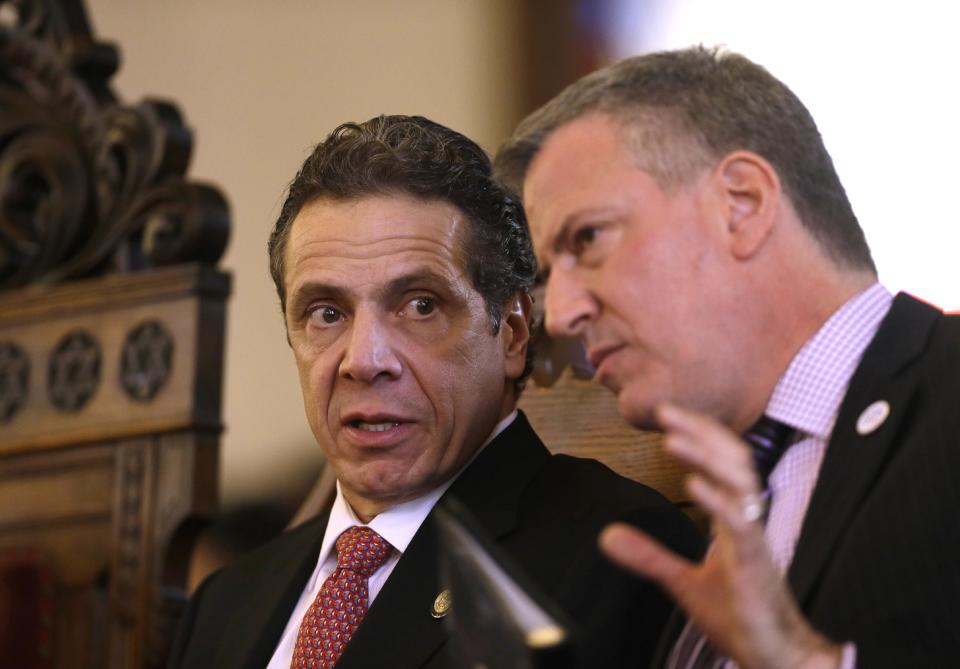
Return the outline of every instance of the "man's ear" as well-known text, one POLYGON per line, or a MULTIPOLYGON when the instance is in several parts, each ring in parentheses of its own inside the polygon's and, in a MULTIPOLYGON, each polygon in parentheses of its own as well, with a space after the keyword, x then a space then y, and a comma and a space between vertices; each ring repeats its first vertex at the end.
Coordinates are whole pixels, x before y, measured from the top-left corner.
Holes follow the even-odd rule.
POLYGON ((531 336, 532 298, 528 292, 522 290, 517 292, 513 299, 508 303, 508 309, 505 309, 501 325, 501 338, 504 348, 506 376, 515 379, 522 375, 526 362, 526 355, 531 336))
POLYGON ((773 230, 780 205, 782 194, 780 181, 776 171, 770 163, 757 154, 749 151, 739 150, 727 154, 716 167, 714 174, 720 189, 726 233, 731 253, 738 259, 749 259, 760 249, 773 230))

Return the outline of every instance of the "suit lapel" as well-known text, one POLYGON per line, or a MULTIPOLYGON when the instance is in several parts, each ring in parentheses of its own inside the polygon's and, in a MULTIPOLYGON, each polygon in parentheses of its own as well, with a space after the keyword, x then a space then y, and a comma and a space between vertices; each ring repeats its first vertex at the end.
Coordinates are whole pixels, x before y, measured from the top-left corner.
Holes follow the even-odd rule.
POLYGON ((516 420, 493 441, 461 475, 444 496, 456 497, 493 540, 500 539, 517 527, 519 515, 521 497, 531 480, 549 460, 550 454, 530 425, 523 412, 519 411, 516 420))
MULTIPOLYGON (((431 616, 433 603, 440 590, 438 549, 432 518, 428 516, 409 545, 338 662, 337 669, 359 669, 384 666, 420 667, 442 647, 449 635, 444 621, 431 616)), ((529 480, 549 457, 549 453, 536 436, 521 411, 515 421, 487 446, 458 478, 443 497, 456 496, 494 539, 504 536, 516 527, 520 497, 529 480)))
POLYGON ((787 578, 802 608, 815 593, 817 585, 858 507, 899 445, 897 436, 904 421, 912 412, 917 388, 916 380, 902 371, 923 352, 940 311, 903 294, 895 298, 891 309, 864 355, 841 406, 803 525, 787 578), (861 435, 856 428, 858 419, 867 407, 878 401, 886 401, 890 407, 890 415, 874 431, 861 435))
POLYGON ((268 664, 307 581, 315 568, 328 517, 324 516, 296 529, 286 545, 260 570, 262 574, 250 600, 257 604, 237 612, 229 626, 215 664, 216 669, 261 669, 268 664))

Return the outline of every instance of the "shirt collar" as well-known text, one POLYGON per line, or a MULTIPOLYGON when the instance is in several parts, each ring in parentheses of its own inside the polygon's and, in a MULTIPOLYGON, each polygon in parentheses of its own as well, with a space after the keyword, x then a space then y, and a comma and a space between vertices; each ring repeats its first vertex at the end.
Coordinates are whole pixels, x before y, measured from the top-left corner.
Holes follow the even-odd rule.
POLYGON ((380 513, 368 523, 361 522, 342 494, 339 481, 337 483, 337 493, 330 513, 319 556, 319 563, 323 563, 334 551, 334 543, 341 533, 353 526, 367 526, 375 531, 402 554, 435 504, 458 477, 490 442, 508 427, 517 417, 516 409, 496 425, 488 437, 463 468, 441 485, 419 497, 396 505, 380 513))
POLYGON ((842 305, 803 346, 794 357, 787 369, 776 385, 766 410, 767 415, 791 426, 802 432, 825 440, 829 438, 846 390, 867 346, 876 333, 892 302, 892 294, 879 283, 875 283, 842 305))

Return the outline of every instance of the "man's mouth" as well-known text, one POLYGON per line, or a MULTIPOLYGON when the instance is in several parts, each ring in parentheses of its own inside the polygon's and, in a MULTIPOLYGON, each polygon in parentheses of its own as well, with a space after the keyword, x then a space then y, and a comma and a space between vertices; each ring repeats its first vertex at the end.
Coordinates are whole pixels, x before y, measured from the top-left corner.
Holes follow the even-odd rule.
POLYGON ((587 358, 595 370, 598 370, 604 361, 613 354, 619 351, 624 346, 612 343, 593 347, 587 353, 587 358))
POLYGON ((399 426, 400 422, 382 422, 372 423, 359 420, 355 420, 350 423, 353 427, 362 430, 372 432, 384 432, 395 427, 399 426))
POLYGON ((354 411, 342 417, 345 437, 356 446, 363 448, 372 448, 391 447, 409 438, 416 422, 403 415, 397 413, 372 410, 374 411, 354 411))

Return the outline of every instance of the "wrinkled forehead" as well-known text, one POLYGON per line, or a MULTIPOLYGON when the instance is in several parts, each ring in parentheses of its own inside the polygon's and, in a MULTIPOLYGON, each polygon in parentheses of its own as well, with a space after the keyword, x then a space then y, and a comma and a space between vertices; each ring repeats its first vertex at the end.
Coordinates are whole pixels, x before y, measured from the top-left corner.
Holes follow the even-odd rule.
POLYGON ((388 194, 343 200, 324 198, 312 201, 303 207, 293 222, 285 253, 288 286, 294 290, 294 283, 305 276, 339 275, 340 280, 368 281, 375 276, 386 277, 397 271, 409 271, 412 265, 454 278, 465 273, 466 262, 465 243, 470 224, 464 213, 452 204, 438 200, 424 200, 405 195, 388 194))
POLYGON ((296 217, 293 228, 299 228, 299 235, 314 233, 319 236, 345 239, 358 243, 374 242, 381 238, 393 236, 427 236, 440 239, 453 239, 460 241, 468 223, 466 214, 457 206, 446 200, 435 198, 424 198, 402 192, 389 192, 342 198, 324 196, 307 201, 296 217))

